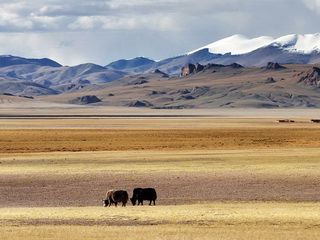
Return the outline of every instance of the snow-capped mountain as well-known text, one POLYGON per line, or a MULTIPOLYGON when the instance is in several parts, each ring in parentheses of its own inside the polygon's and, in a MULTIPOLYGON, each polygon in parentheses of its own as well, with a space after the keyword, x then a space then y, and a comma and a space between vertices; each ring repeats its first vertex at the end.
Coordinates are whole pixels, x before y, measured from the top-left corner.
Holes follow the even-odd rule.
MULTIPOLYGON (((76 91, 87 91, 87 89, 98 89, 100 84, 111 82, 129 75, 145 73, 157 73, 161 72, 163 76, 172 75, 180 76, 182 67, 188 64, 198 64, 205 65, 209 64, 232 65, 235 63, 245 66, 257 66, 261 67, 265 66, 270 62, 282 64, 292 63, 301 64, 313 64, 320 63, 320 33, 301 35, 296 34, 288 35, 275 39, 271 37, 265 36, 250 39, 242 35, 236 35, 217 41, 205 46, 184 54, 159 61, 154 61, 148 58, 140 57, 128 60, 119 60, 104 67, 94 64, 87 63, 76 66, 62 66, 58 63, 49 59, 29 59, 10 55, 0 56, 0 93, 7 93, 17 95, 21 95, 34 96, 52 94, 68 93, 76 91)), ((144 79, 130 80, 130 84, 137 84, 147 81, 144 79)))
MULTIPOLYGON (((271 62, 286 63, 309 64, 320 63, 320 33, 303 35, 293 34, 280 37, 276 39, 268 36, 263 36, 251 39, 239 34, 222 39, 205 46, 178 56, 162 60, 141 65, 136 65, 132 68, 121 68, 121 70, 128 70, 131 72, 149 72, 158 69, 163 72, 168 74, 179 75, 182 67, 188 63, 197 64, 195 63, 206 64, 210 63, 228 65, 233 63, 237 63, 246 66, 264 66, 271 62)), ((122 63, 116 62, 106 66, 120 70, 116 65, 125 65, 121 62, 122 63)), ((131 66, 131 61, 127 60, 125 66, 131 66)))
POLYGON ((320 53, 320 33, 315 33, 317 34, 296 35, 298 34, 284 36, 277 39, 272 43, 274 46, 278 46, 287 51, 302 53, 306 54, 310 54, 315 51, 320 53))
POLYGON ((188 54, 192 54, 199 51, 203 49, 208 49, 210 53, 221 54, 225 54, 229 53, 233 55, 243 54, 248 53, 264 46, 266 46, 274 42, 274 40, 272 37, 264 36, 252 39, 247 38, 243 35, 238 34, 227 38, 225 38, 202 47, 187 53, 188 54))
POLYGON ((186 54, 191 54, 203 49, 208 49, 210 53, 219 54, 225 54, 229 53, 233 55, 237 55, 244 54, 254 51, 260 48, 271 46, 290 52, 294 52, 304 54, 309 54, 315 51, 320 52, 320 33, 310 34, 302 35, 294 34, 288 35, 275 39, 271 37, 267 36, 263 36, 251 39, 250 39, 245 36, 237 34, 230 37, 219 40, 203 47, 197 49, 186 54))

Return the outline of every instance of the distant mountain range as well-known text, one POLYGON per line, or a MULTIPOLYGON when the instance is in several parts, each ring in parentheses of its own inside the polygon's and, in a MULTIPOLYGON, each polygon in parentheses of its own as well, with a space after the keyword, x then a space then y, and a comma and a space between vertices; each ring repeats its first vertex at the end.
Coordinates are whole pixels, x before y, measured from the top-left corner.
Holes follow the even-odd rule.
POLYGON ((111 69, 91 63, 82 64, 77 66, 63 66, 49 59, 30 59, 19 57, 5 55, 7 56, 0 56, 0 93, 9 93, 15 95, 20 95, 35 96, 53 94, 58 94, 70 91, 73 89, 80 89, 85 86, 105 83, 110 82, 128 75, 127 72, 111 69))
POLYGON ((320 33, 315 34, 299 35, 296 34, 284 36, 277 39, 265 36, 252 39, 249 39, 241 35, 236 35, 217 41, 205 46, 181 55, 155 62, 148 59, 139 58, 128 60, 120 60, 107 65, 107 67, 135 72, 139 72, 152 71, 158 69, 169 74, 179 75, 182 66, 188 63, 196 63, 205 64, 210 63, 228 65, 233 63, 237 63, 246 66, 264 66, 269 62, 276 62, 284 64, 292 63, 303 64, 309 64, 320 63, 320 33), (137 62, 138 59, 141 64, 131 64, 137 62), (116 67, 121 65, 121 68, 116 67))
MULTIPOLYGON (((144 57, 139 57, 128 60, 122 59, 103 66, 90 63, 86 63, 75 66, 64 66, 50 59, 31 59, 8 55, 0 56, 0 94, 26 97, 30 98, 44 96, 63 96, 64 102, 76 104, 106 104, 104 97, 96 98, 93 94, 97 92, 106 92, 109 103, 117 105, 154 107, 158 108, 200 107, 199 95, 183 93, 186 89, 189 93, 202 91, 207 100, 214 93, 212 83, 206 84, 206 81, 224 81, 232 76, 240 74, 242 79, 250 78, 254 72, 258 80, 263 83, 259 88, 280 85, 270 96, 292 94, 287 92, 284 84, 274 77, 291 80, 286 82, 298 86, 307 86, 303 93, 298 93, 299 88, 294 87, 295 95, 308 96, 309 89, 313 97, 300 97, 295 104, 289 104, 290 98, 284 98, 283 103, 269 102, 268 96, 253 98, 249 101, 265 99, 266 103, 253 104, 248 106, 309 107, 319 107, 316 101, 320 83, 320 70, 315 66, 283 67, 278 64, 313 64, 320 63, 320 34, 310 34, 306 35, 289 35, 275 39, 265 36, 253 39, 249 39, 241 35, 235 35, 215 42, 184 54, 159 61, 155 61, 144 57), (171 91, 170 89, 156 86, 155 90, 145 94, 149 96, 141 99, 140 93, 135 92, 138 88, 143 92, 152 85, 162 84, 171 85, 171 81, 176 81, 180 88, 171 91), (131 97, 117 94, 128 101, 120 99, 107 89, 114 88, 129 92, 131 97), (189 89, 194 77, 200 84, 193 84, 197 91, 189 89), (301 77, 292 77, 296 71, 301 77), (262 73, 257 70, 262 67, 265 69, 262 73), (267 71, 276 71, 275 76, 267 71), (197 103, 191 104, 194 100, 198 98, 197 103), (113 98, 118 100, 114 102, 109 99, 113 98), (157 102, 149 101, 158 98, 157 102), (252 73, 250 67, 255 66, 252 73), (130 93, 134 88, 135 94, 130 93), (213 74, 220 71, 222 74, 213 74), (181 100, 184 104, 178 104, 181 100)), ((224 93, 218 104, 211 104, 216 107, 222 106, 239 107, 239 104, 232 103, 238 99, 233 97, 233 101, 228 101, 227 94, 229 87, 222 88, 224 93)), ((231 89, 233 84, 237 85, 237 77, 229 83, 231 89)), ((249 84, 244 87, 238 86, 238 89, 250 89, 249 84)), ((246 96, 248 94, 240 91, 239 96, 246 96)), ((51 98, 55 101, 62 101, 61 99, 51 98)), ((255 89, 260 84, 255 82, 255 89)), ((203 106, 210 106, 207 101, 203 106)))

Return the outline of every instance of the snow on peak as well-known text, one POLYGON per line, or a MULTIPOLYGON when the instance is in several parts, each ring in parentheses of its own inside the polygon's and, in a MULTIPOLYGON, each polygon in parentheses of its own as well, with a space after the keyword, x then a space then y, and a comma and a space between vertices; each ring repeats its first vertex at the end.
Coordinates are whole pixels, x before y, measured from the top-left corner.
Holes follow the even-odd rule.
POLYGON ((272 37, 264 36, 252 39, 249 39, 242 35, 238 34, 215 42, 198 49, 188 53, 190 54, 196 52, 202 49, 209 49, 209 52, 214 53, 223 54, 230 53, 234 55, 247 53, 267 45, 271 44, 274 40, 272 37))
POLYGON ((302 35, 294 34, 281 37, 275 40, 274 45, 276 45, 280 47, 285 50, 293 52, 299 52, 307 54, 309 54, 314 51, 316 51, 320 52, 320 33, 315 33, 317 34, 310 34, 302 35))
POLYGON ((320 52, 320 32, 315 34, 310 34, 302 35, 294 34, 288 35, 275 39, 271 37, 267 36, 263 36, 251 39, 239 34, 226 38, 220 40, 195 50, 186 54, 191 54, 200 50, 204 49, 208 49, 210 53, 221 54, 231 53, 232 55, 236 55, 248 53, 260 48, 268 46, 276 46, 282 49, 287 51, 303 53, 308 54, 314 51, 320 52))

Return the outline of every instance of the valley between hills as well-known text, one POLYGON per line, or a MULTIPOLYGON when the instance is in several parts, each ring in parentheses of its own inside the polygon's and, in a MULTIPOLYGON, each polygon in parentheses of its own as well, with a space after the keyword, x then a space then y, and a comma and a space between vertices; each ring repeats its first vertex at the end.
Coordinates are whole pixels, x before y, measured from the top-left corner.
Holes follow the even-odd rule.
POLYGON ((289 64, 280 65, 275 63, 270 63, 264 67, 243 67, 237 64, 227 65, 208 64, 204 66, 189 64, 182 68, 180 76, 170 76, 160 71, 130 75, 108 83, 97 85, 84 85, 80 87, 71 89, 63 94, 55 95, 35 96, 34 99, 40 101, 69 104, 104 106, 140 107, 156 109, 179 109, 202 108, 316 108, 320 107, 319 85, 320 81, 320 70, 319 65, 289 64))
POLYGON ((238 64, 225 65, 211 64, 204 65, 198 64, 188 64, 183 67, 179 76, 165 74, 159 70, 152 72, 131 74, 107 83, 94 84, 82 82, 82 83, 62 83, 64 90, 57 93, 51 93, 41 87, 30 86, 31 82, 25 86, 13 81, 9 84, 3 83, 1 87, 6 86, 0 98, 0 107, 5 108, 8 103, 16 103, 23 102, 27 104, 43 103, 62 104, 71 105, 76 108, 82 105, 94 106, 135 107, 157 109, 227 108, 320 108, 319 94, 320 88, 320 64, 285 64, 269 63, 266 67, 244 67, 238 64))

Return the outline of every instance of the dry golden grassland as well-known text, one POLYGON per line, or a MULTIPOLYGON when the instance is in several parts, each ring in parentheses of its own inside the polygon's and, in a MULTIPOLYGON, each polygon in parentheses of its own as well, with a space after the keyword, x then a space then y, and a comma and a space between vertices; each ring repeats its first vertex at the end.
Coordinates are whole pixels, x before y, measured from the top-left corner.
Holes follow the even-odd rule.
MULTIPOLYGON (((123 119, 113 119, 111 123, 107 121, 106 128, 102 123, 108 120, 94 121, 87 119, 87 121, 92 123, 91 127, 86 127, 78 123, 80 127, 72 128, 71 123, 65 127, 47 128, 53 120, 41 120, 46 123, 41 127, 31 128, 0 128, 0 152, 6 153, 25 152, 89 151, 162 150, 235 149, 294 147, 320 147, 320 125, 311 122, 287 124, 280 123, 270 120, 266 123, 263 121, 258 121, 230 120, 225 121, 210 119, 182 119, 171 121, 167 119, 148 120, 142 119, 133 119, 129 118, 127 122, 123 119)), ((65 120, 56 120, 58 126, 65 120)), ((34 123, 41 122, 37 119, 34 123)))
POLYGON ((27 175, 36 174, 40 175, 49 172, 56 173, 60 175, 94 174, 101 173, 120 174, 127 173, 161 173, 166 172, 221 173, 244 172, 260 174, 299 175, 309 175, 320 174, 319 162, 320 148, 279 148, 277 149, 221 150, 188 150, 182 151, 178 150, 164 151, 155 150, 151 151, 111 151, 63 153, 59 152, 51 153, 32 153, 0 154, 1 160, 1 175, 8 175, 23 174, 27 175))
POLYGON ((115 239, 218 239, 270 239, 271 235, 273 239, 319 239, 320 233, 316 230, 320 225, 318 209, 320 203, 307 203, 247 202, 220 202, 216 203, 207 203, 173 206, 112 208, 106 209, 99 207, 37 208, 3 209, 0 215, 1 219, 6 218, 6 223, 1 227, 2 231, 1 239, 15 239, 19 237, 26 239, 45 239, 49 238, 62 239, 103 239, 111 237, 115 239))
POLYGON ((320 126, 303 119, 299 122, 287 124, 278 123, 275 118, 248 119, 244 118, 187 118, 138 118, 82 119, 31 119, 0 120, 0 239, 216 239, 320 239, 320 147, 320 126), (135 206, 103 208, 101 202, 107 189, 126 189, 131 196, 133 187, 156 187, 158 194, 157 206, 135 206))

